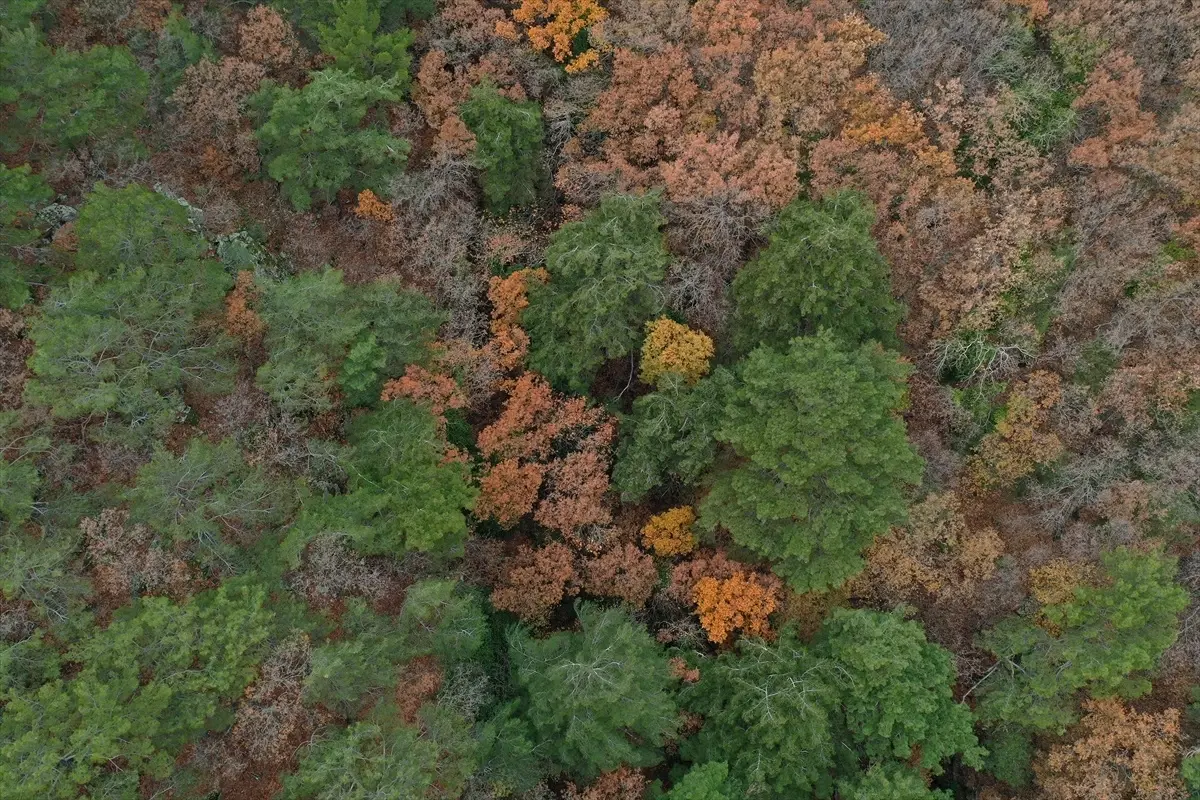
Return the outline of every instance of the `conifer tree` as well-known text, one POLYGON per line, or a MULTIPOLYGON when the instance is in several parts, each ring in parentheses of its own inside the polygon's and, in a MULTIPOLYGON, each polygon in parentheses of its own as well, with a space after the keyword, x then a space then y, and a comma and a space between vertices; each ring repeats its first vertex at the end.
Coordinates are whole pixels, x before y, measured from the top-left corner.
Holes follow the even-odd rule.
POLYGON ((739 544, 773 561, 776 572, 800 592, 837 586, 862 569, 861 551, 905 515, 905 489, 921 479, 921 461, 906 439, 904 425, 895 415, 904 403, 906 367, 876 344, 848 349, 826 332, 817 337, 793 339, 785 352, 760 347, 736 367, 716 437, 730 446, 737 457, 717 472, 711 490, 700 506, 700 524, 708 529, 725 528, 739 544))
POLYGON ((523 321, 531 341, 529 365, 557 386, 579 393, 587 391, 597 369, 608 359, 625 357, 641 343, 643 323, 657 315, 661 307, 660 285, 670 259, 660 229, 664 222, 656 193, 639 197, 620 195, 606 197, 596 209, 581 220, 563 225, 553 236, 545 255, 549 282, 531 285, 523 321))
POLYGON ((664 653, 644 629, 634 624, 624 611, 582 603, 577 608, 580 625, 579 632, 560 632, 538 641, 519 629, 510 638, 510 652, 517 682, 525 694, 526 716, 536 733, 538 742, 554 765, 574 776, 588 781, 623 764, 652 765, 662 759, 661 745, 677 726, 675 702, 670 690, 672 681, 664 653))
POLYGON ((410 143, 387 132, 374 115, 369 122, 367 115, 382 104, 400 100, 400 89, 397 77, 361 79, 348 71, 332 68, 312 73, 310 81, 300 89, 268 84, 250 100, 260 119, 256 134, 266 170, 280 184, 283 194, 297 210, 308 210, 317 201, 329 202, 342 187, 355 191, 370 189, 378 195, 386 195, 389 181, 405 167, 410 143))
POLYGON ((516 102, 501 95, 493 84, 485 82, 472 89, 469 100, 462 105, 460 116, 475 137, 474 159, 481 172, 482 185, 489 212, 498 215, 505 214, 515 207, 530 205, 535 200, 543 135, 542 115, 539 105, 534 101, 516 102))
POLYGON ((731 324, 734 346, 743 354, 761 345, 784 349, 795 336, 810 336, 824 328, 852 345, 872 339, 891 344, 895 339, 895 328, 901 317, 900 308, 890 295, 889 270, 872 237, 874 214, 864 197, 848 191, 815 203, 802 197, 783 209, 773 224, 768 245, 736 275, 731 288, 736 308, 731 324))

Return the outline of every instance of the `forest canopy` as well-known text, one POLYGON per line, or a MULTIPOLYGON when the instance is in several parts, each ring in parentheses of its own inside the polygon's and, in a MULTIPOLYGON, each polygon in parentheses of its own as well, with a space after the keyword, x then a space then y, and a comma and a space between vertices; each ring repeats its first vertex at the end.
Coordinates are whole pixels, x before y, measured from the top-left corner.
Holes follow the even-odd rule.
POLYGON ((1200 799, 1200 3, 1162 0, 10 0, 0 4, 0 798, 18 800, 1167 800, 1200 799))

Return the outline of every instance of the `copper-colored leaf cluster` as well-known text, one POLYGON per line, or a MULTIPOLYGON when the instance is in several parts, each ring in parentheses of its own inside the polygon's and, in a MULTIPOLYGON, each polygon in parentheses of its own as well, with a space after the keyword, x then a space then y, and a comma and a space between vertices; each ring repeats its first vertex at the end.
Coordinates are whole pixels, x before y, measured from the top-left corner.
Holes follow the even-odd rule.
POLYGON ((623 766, 614 771, 602 774, 589 786, 581 790, 569 783, 564 795, 565 800, 640 800, 645 796, 647 789, 647 778, 641 773, 628 766, 623 766))
POLYGON ((299 66, 301 50, 298 38, 291 26, 275 9, 268 5, 256 5, 249 10, 238 28, 239 55, 243 58, 260 64, 274 71, 287 71, 299 66))
POLYGON ((258 294, 252 271, 242 270, 238 274, 234 288, 226 298, 225 327, 229 334, 246 342, 253 341, 265 331, 265 323, 253 307, 258 294))
POLYGON ((1150 147, 1157 132, 1155 115, 1141 108, 1141 87, 1145 76, 1131 57, 1118 49, 1108 54, 1089 75, 1085 91, 1073 102, 1077 109, 1091 109, 1107 119, 1102 134, 1088 138, 1075 147, 1070 154, 1071 161, 1097 169, 1103 169, 1114 165, 1147 167, 1150 147))
MULTIPOLYGON (((522 476, 528 486, 538 471, 527 468, 530 464, 540 467, 542 498, 537 504, 533 519, 543 526, 559 532, 578 543, 585 528, 605 525, 612 520, 606 500, 611 449, 615 435, 615 422, 601 409, 589 407, 585 398, 557 396, 546 381, 533 373, 524 373, 512 383, 502 412, 497 420, 480 432, 478 442, 481 453, 494 462, 488 473, 504 464, 504 474, 522 476)), ((505 518, 512 519, 513 503, 488 492, 507 491, 498 481, 486 477, 479 503, 482 508, 506 509, 505 518)), ((533 494, 526 488, 519 494, 523 499, 533 494)))
POLYGON ((390 205, 384 202, 370 189, 364 189, 357 195, 357 203, 352 213, 361 219, 388 223, 394 221, 395 215, 390 205))
POLYGON ((494 518, 502 527, 510 528, 532 511, 537 501, 546 470, 545 465, 538 463, 523 463, 516 459, 505 459, 490 468, 480 481, 480 494, 475 507, 475 514, 481 518, 494 518))
POLYGON ((641 530, 643 542, 658 555, 667 557, 685 554, 692 551, 696 545, 692 527, 696 520, 696 513, 689 505, 670 509, 651 518, 641 530))
POLYGON ((550 611, 566 597, 578 594, 577 579, 574 563, 574 555, 568 546, 555 542, 537 550, 523 544, 509 561, 500 581, 491 594, 491 602, 498 609, 511 612, 530 624, 544 624, 550 611))
POLYGON ((586 593, 597 596, 618 598, 634 607, 640 608, 648 601, 658 580, 658 574, 652 557, 628 542, 610 548, 599 555, 585 558, 582 567, 582 588, 586 593))
POLYGON ((523 362, 529 346, 529 337, 520 326, 521 312, 528 307, 528 288, 530 279, 545 283, 550 276, 545 269, 520 269, 505 277, 492 277, 489 282, 488 297, 492 305, 490 328, 491 338, 483 349, 484 357, 495 364, 496 368, 502 372, 515 369, 523 362))
POLYGON ((1085 700, 1083 704, 1086 714, 1073 731, 1074 736, 1070 741, 1053 745, 1034 765, 1039 786, 1044 796, 1069 800, 1094 800, 1098 798, 1132 798, 1136 800, 1182 800, 1187 794, 1178 777, 1181 742, 1179 711, 1173 708, 1157 713, 1139 713, 1128 708, 1118 698, 1085 700))
POLYGON ((437 658, 431 655, 417 657, 400 669, 395 691, 395 697, 401 718, 407 725, 417 725, 420 708, 435 699, 444 682, 444 671, 437 658))
POLYGON ((652 557, 630 543, 617 544, 598 554, 579 554, 562 542, 552 542, 538 549, 521 543, 514 554, 503 560, 491 598, 496 608, 514 613, 523 620, 534 625, 544 624, 550 611, 566 598, 576 596, 581 592, 596 597, 618 599, 636 608, 644 606, 651 596, 658 581, 658 573, 652 557))
POLYGON ((1003 542, 993 528, 973 529, 967 522, 962 511, 960 498, 953 493, 930 495, 910 509, 908 523, 879 538, 866 554, 868 568, 853 582, 857 591, 864 594, 879 594, 895 600, 910 600, 918 592, 936 596, 961 596, 969 594, 982 582, 994 575, 997 559, 1003 552, 1003 542))
POLYGON ((176 111, 171 122, 179 138, 181 151, 199 181, 206 184, 217 183, 232 187, 239 186, 244 175, 257 173, 260 165, 258 148, 251 129, 243 117, 247 100, 268 73, 263 65, 244 58, 228 56, 217 62, 203 59, 185 70, 182 81, 170 100, 176 111))
MULTIPOLYGON (((475 138, 459 115, 459 106, 468 99, 472 87, 486 79, 495 84, 502 95, 515 102, 525 101, 527 97, 508 58, 500 53, 489 53, 470 66, 457 68, 452 66, 446 52, 439 49, 431 49, 421 60, 415 74, 413 100, 424 116, 427 125, 435 131, 434 151, 442 155, 465 156, 474 150, 475 138)), ((480 7, 475 19, 486 19, 480 7)), ((502 13, 495 9, 489 9, 493 14, 502 13)))
POLYGON ((438 419, 443 432, 447 421, 445 415, 448 410, 465 408, 467 402, 458 384, 449 376, 431 371, 419 365, 409 365, 404 374, 399 378, 387 381, 383 386, 380 399, 385 402, 399 398, 406 398, 427 406, 438 419))

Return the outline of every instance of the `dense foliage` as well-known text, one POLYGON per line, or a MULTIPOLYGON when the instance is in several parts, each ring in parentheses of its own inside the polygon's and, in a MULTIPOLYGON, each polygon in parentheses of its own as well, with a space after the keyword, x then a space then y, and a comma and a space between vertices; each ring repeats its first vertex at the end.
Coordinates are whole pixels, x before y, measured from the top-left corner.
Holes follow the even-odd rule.
POLYGON ((904 437, 904 428, 895 416, 903 401, 905 367, 874 343, 849 350, 826 335, 793 339, 783 352, 763 347, 754 351, 736 368, 715 437, 733 448, 733 458, 716 470, 712 487, 700 507, 702 526, 727 529, 735 542, 771 560, 776 571, 800 591, 837 587, 863 567, 858 553, 905 515, 904 488, 920 481, 920 460, 904 437))
POLYGON ((899 309, 888 290, 888 267, 870 234, 875 215, 860 195, 842 192, 816 204, 800 198, 782 210, 773 224, 768 244, 737 275, 730 288, 735 309, 731 322, 733 344, 744 354, 763 344, 781 350, 795 336, 810 336, 824 329, 853 344, 872 339, 890 342, 900 318, 899 309))
POLYGON ((606 197, 597 209, 578 222, 567 223, 554 234, 544 254, 550 281, 530 289, 530 305, 522 317, 531 339, 530 366, 554 383, 577 392, 586 391, 597 369, 606 361, 630 354, 641 340, 643 324, 661 309, 661 283, 670 259, 660 229, 664 221, 655 194, 641 197, 617 196, 606 197))
POLYGON ((1200 3, 1174 0, 385 0, 10 0, 0 3, 0 799, 152 800, 1184 800, 1200 793, 1200 3))

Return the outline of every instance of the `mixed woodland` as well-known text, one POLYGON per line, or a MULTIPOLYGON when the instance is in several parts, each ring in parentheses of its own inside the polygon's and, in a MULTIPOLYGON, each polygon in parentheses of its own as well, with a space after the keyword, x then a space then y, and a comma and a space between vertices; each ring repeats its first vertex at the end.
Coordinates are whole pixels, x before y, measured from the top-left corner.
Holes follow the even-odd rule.
POLYGON ((1184 800, 1200 793, 1200 4, 1186 0, 74 0, 0 2, 0 795, 8 800, 442 800, 1184 800))

